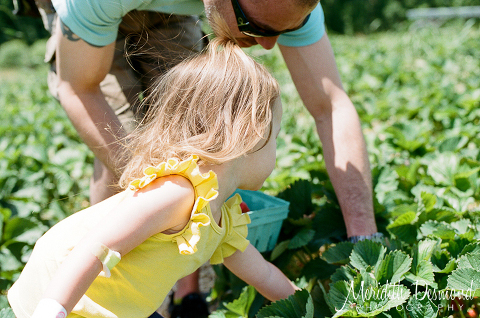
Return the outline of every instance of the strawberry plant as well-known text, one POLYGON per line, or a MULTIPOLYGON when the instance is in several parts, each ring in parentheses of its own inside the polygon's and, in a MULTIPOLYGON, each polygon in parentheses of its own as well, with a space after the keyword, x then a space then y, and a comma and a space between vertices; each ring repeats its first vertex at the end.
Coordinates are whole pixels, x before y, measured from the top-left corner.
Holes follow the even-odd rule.
MULTIPOLYGON (((268 315, 262 317, 290 316, 289 308, 298 308, 293 317, 466 317, 477 314, 479 287, 479 212, 480 131, 479 127, 480 81, 474 74, 480 71, 480 63, 471 54, 480 47, 474 39, 479 33, 478 27, 469 22, 450 29, 441 30, 427 28, 402 34, 374 35, 370 38, 332 37, 333 46, 337 53, 337 62, 346 88, 362 119, 372 167, 376 223, 387 239, 382 242, 363 241, 354 245, 347 241, 340 210, 324 166, 313 123, 302 109, 287 110, 279 144, 277 170, 267 182, 265 190, 291 202, 289 218, 285 221, 276 248, 265 255, 310 295, 269 304, 265 302, 268 315), (457 34, 454 41, 444 41, 451 31, 457 34)), ((237 281, 227 285, 229 276, 224 273, 219 279, 223 288, 233 287, 234 293, 223 293, 227 301, 239 295, 242 284, 237 281)), ((271 68, 278 78, 283 79, 286 74, 277 60, 257 53, 271 68)), ((284 100, 296 102, 295 95, 287 84, 284 100)), ((248 317, 262 313, 254 306, 257 299, 252 303, 248 317)), ((231 312, 223 308, 225 315, 231 312)))
POLYGON ((23 76, 17 77, 5 72, 0 87, 0 153, 0 291, 0 309, 6 306, 5 292, 20 273, 37 239, 50 227, 71 213, 88 205, 88 176, 91 171, 92 157, 71 126, 62 110, 53 98, 48 95, 46 84, 38 85, 38 76, 45 76, 45 68, 23 72, 23 76))

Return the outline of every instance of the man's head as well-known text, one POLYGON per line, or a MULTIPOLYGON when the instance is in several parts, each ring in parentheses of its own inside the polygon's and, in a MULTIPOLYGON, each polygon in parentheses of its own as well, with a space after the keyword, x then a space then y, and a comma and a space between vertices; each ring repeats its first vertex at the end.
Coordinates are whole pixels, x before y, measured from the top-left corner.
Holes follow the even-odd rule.
POLYGON ((315 8, 319 1, 317 0, 204 0, 206 14, 208 19, 213 11, 217 10, 227 23, 240 46, 247 47, 258 44, 267 49, 271 49, 275 45, 278 35, 265 37, 252 37, 241 32, 238 27, 237 17, 242 13, 248 21, 253 30, 260 30, 258 33, 273 34, 289 30, 296 29, 303 25, 310 12, 315 8))

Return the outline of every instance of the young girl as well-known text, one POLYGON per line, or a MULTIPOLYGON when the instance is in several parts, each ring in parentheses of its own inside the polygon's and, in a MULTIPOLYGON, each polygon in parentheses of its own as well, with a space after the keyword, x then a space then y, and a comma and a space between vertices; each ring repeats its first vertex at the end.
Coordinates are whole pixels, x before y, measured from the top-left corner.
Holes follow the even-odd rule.
POLYGON ((9 291, 8 298, 17 318, 32 317, 147 317, 158 308, 177 280, 193 272, 208 260, 214 264, 223 263, 235 274, 253 286, 268 299, 277 300, 293 294, 296 288, 276 267, 265 261, 261 255, 246 239, 249 216, 241 213, 239 195, 231 196, 236 188, 258 190, 274 168, 276 142, 282 114, 278 85, 266 69, 251 59, 236 45, 223 21, 219 21, 216 31, 217 35, 205 52, 174 67, 153 86, 151 95, 146 102, 150 108, 145 120, 129 139, 129 162, 120 181, 124 191, 100 203, 73 215, 60 222, 39 239, 23 272, 9 291))

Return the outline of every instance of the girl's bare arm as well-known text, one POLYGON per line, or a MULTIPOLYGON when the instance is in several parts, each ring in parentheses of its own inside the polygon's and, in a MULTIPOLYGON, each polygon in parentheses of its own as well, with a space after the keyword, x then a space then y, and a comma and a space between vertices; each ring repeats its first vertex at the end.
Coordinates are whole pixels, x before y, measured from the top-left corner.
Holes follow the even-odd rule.
POLYGON ((94 245, 100 243, 117 252, 124 255, 154 234, 173 228, 183 228, 189 220, 194 201, 194 191, 190 181, 180 176, 170 176, 153 181, 147 188, 137 191, 134 196, 126 199, 115 208, 89 233, 83 239, 72 251, 56 273, 44 294, 44 298, 50 298, 59 302, 69 313, 84 294, 102 269, 102 263, 91 253, 94 245))
POLYGON ((266 261, 256 248, 250 244, 244 252, 238 251, 224 260, 224 265, 236 275, 250 285, 254 286, 263 296, 272 301, 286 298, 294 293, 298 288, 275 266, 269 262, 266 261))

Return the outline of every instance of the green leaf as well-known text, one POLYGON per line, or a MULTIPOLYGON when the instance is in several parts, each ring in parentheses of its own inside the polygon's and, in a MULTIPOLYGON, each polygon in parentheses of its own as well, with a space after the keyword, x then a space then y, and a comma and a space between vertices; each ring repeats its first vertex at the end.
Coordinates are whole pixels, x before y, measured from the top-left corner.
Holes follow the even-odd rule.
POLYGON ((332 237, 337 237, 346 234, 345 222, 342 214, 339 209, 339 208, 330 204, 323 208, 314 216, 312 228, 317 232, 314 240, 321 239, 328 239, 332 237))
MULTIPOLYGON (((0 237, 0 241, 2 241, 3 233, 4 224, 5 216, 4 216, 6 213, 7 212, 3 213, 0 212, 0 237)), ((0 208, 0 211, 2 210, 6 210, 8 209, 0 208)))
POLYGON ((430 193, 425 192, 421 192, 421 202, 425 208, 425 210, 427 213, 433 210, 434 207, 437 201, 437 197, 434 195, 430 193))
POLYGON ((289 213, 288 217, 294 219, 298 219, 303 218, 304 215, 310 215, 313 211, 311 183, 306 180, 297 180, 286 189, 276 196, 280 198, 290 202, 289 209, 289 213))
MULTIPOLYGON (((0 310, 8 308, 10 308, 8 300, 6 295, 1 295, 0 293, 0 310)), ((4 317, 2 316, 0 316, 0 317, 4 317)))
POLYGON ((475 296, 479 296, 480 282, 480 272, 474 269, 470 268, 461 268, 453 271, 451 275, 447 278, 447 288, 453 289, 458 292, 461 291, 467 295, 474 292, 475 296))
POLYGON ((307 263, 302 269, 301 276, 305 276, 307 280, 314 278, 323 280, 328 278, 335 272, 338 267, 330 264, 323 260, 324 259, 316 258, 307 263))
POLYGON ((457 238, 453 241, 448 242, 448 246, 446 248, 450 255, 455 258, 459 256, 459 255, 467 245, 471 243, 472 242, 468 239, 464 238, 457 238))
POLYGON ((233 301, 229 303, 224 303, 225 308, 226 308, 231 312, 242 317, 248 318, 248 313, 255 297, 256 293, 254 286, 245 286, 242 291, 239 297, 233 301))
POLYGON ((443 240, 453 240, 455 237, 455 231, 453 227, 449 224, 444 222, 438 222, 433 220, 429 220, 420 226, 420 231, 423 236, 427 237, 427 236, 439 238, 443 240))
POLYGON ((451 222, 450 224, 455 230, 457 234, 463 234, 467 232, 472 226, 472 222, 468 219, 462 219, 455 222, 451 222))
POLYGON ((63 148, 55 153, 53 157, 52 157, 50 161, 54 164, 60 167, 69 165, 78 161, 84 161, 86 156, 86 153, 77 149, 71 148, 63 148))
POLYGON ((354 246, 354 244, 350 242, 341 242, 337 244, 328 248, 322 255, 325 260, 329 263, 334 264, 346 264, 349 262, 349 258, 354 246))
POLYGON ((226 315, 226 310, 219 309, 221 310, 217 310, 211 313, 208 317, 211 318, 227 318, 226 315))
POLYGON ((18 271, 25 265, 16 258, 11 252, 10 250, 4 247, 0 250, 0 267, 2 271, 2 272, 11 271, 18 271))
POLYGON ((385 166, 382 170, 379 175, 377 183, 374 190, 377 199, 380 204, 384 204, 386 200, 387 195, 393 191, 397 190, 399 185, 397 172, 389 166, 385 166))
POLYGON ((415 212, 406 212, 395 219, 395 221, 387 226, 387 230, 398 238, 404 242, 411 244, 415 242, 417 235, 417 229, 415 225, 417 220, 417 216, 415 212))
POLYGON ((57 190, 59 195, 63 196, 69 193, 69 192, 74 184, 74 181, 67 170, 66 171, 64 167, 51 166, 48 170, 54 175, 56 187, 57 190))
POLYGON ((313 238, 315 234, 315 230, 309 229, 303 229, 293 237, 290 241, 289 246, 288 244, 288 249, 294 249, 307 245, 313 238))
POLYGON ((431 260, 434 272, 443 273, 449 273, 455 269, 455 259, 451 257, 447 251, 442 250, 442 251, 433 254, 431 258, 431 260))
POLYGON ((468 253, 473 254, 479 254, 480 252, 480 243, 478 242, 474 242, 464 246, 464 247, 461 252, 458 256, 460 256, 464 255, 468 253))
POLYGON ((295 294, 290 296, 286 299, 277 301, 268 306, 261 309, 258 313, 256 317, 259 318, 271 318, 275 317, 286 318, 313 318, 314 309, 313 306, 313 301, 311 296, 307 290, 300 290, 295 292, 295 294))
POLYGON ((405 308, 402 306, 399 308, 395 308, 397 307, 392 308, 389 310, 385 312, 380 313, 377 317, 378 318, 408 318, 406 312, 405 308))
POLYGON ((329 317, 331 314, 329 307, 327 303, 326 296, 327 294, 323 285, 322 284, 319 284, 315 285, 310 294, 311 294, 315 310, 314 315, 315 318, 322 318, 329 317))
POLYGON ((425 260, 429 261, 430 260, 433 253, 436 249, 440 247, 440 241, 436 240, 427 239, 421 241, 414 245, 412 249, 413 263, 413 267, 415 268, 420 261, 425 260))
POLYGON ((467 253, 459 258, 457 261, 457 267, 458 269, 465 268, 471 268, 476 270, 480 269, 480 254, 473 254, 467 253))
POLYGON ((329 278, 332 280, 332 284, 342 280, 345 281, 353 281, 357 275, 357 273, 354 269, 349 266, 343 266, 339 268, 335 271, 335 273, 329 278))
POLYGON ((413 284, 420 286, 430 286, 434 288, 438 288, 438 286, 434 279, 433 266, 431 262, 425 260, 421 260, 415 268, 412 268, 412 272, 406 274, 405 278, 413 284))
POLYGON ((449 187, 447 192, 444 193, 443 198, 454 210, 459 212, 459 214, 465 213, 468 209, 471 204, 475 203, 475 199, 472 197, 473 193, 470 188, 469 193, 464 193, 457 189, 453 187, 449 187))
POLYGON ((376 299, 376 301, 371 301, 368 305, 369 311, 364 311, 364 314, 359 317, 368 316, 375 316, 382 312, 384 312, 401 305, 409 298, 410 292, 406 286, 400 285, 392 285, 388 284, 382 286, 375 291, 375 294, 379 296, 380 299, 376 299), (371 310, 376 307, 376 310, 371 310))
POLYGON ((28 219, 17 217, 9 219, 6 225, 4 231, 4 241, 13 240, 20 242, 24 242, 33 245, 43 234, 48 228, 40 223, 32 221, 28 219))
POLYGON ((0 213, 2 216, 2 220, 6 221, 7 220, 12 216, 12 211, 10 209, 6 208, 0 208, 0 213))
POLYGON ((339 317, 346 313, 350 311, 354 311, 356 313, 355 307, 356 301, 354 298, 353 289, 353 281, 350 282, 351 284, 345 281, 341 280, 330 286, 330 290, 327 296, 327 302, 330 308, 332 313, 334 313, 334 317, 339 317))
POLYGON ((412 260, 407 254, 399 250, 395 250, 386 255, 385 259, 381 262, 378 268, 375 272, 376 279, 378 280, 380 284, 385 284, 389 282, 393 284, 401 281, 404 275, 409 271, 411 266, 412 260))
POLYGON ((465 136, 455 136, 447 138, 446 139, 442 141, 438 148, 440 152, 453 152, 458 150, 465 146, 468 142, 468 138, 465 136))
POLYGON ((435 158, 429 162, 427 170, 427 174, 432 177, 436 184, 447 186, 454 185, 454 177, 457 171, 459 164, 460 160, 458 156, 453 153, 449 152, 440 154, 435 158))
POLYGON ((400 147, 410 152, 413 152, 422 146, 425 142, 425 138, 421 136, 425 131, 418 123, 397 123, 387 128, 386 131, 392 135, 394 143, 400 147))
POLYGON ((476 174, 476 173, 480 171, 480 167, 471 168, 467 166, 466 171, 458 172, 455 176, 456 179, 467 179, 472 176, 476 174))
POLYGON ((4 308, 0 310, 0 317, 5 318, 15 318, 15 316, 12 309, 10 308, 4 308))
POLYGON ((408 304, 409 312, 412 318, 432 318, 437 317, 438 308, 429 298, 425 292, 421 292, 414 295, 409 299, 408 304))
POLYGON ((368 267, 372 267, 377 268, 380 263, 385 255, 386 249, 383 245, 376 243, 370 240, 364 240, 356 243, 353 249, 352 253, 350 257, 350 261, 351 265, 360 270, 367 270, 368 267))
POLYGON ((22 199, 34 201, 40 203, 47 203, 45 198, 48 198, 47 190, 45 189, 44 185, 29 185, 31 186, 26 186, 13 193, 12 196, 17 199, 22 199))
POLYGON ((48 158, 46 150, 47 148, 43 146, 37 145, 25 145, 22 149, 22 154, 25 156, 33 158, 42 163, 44 162, 48 162, 48 158))
POLYGON ((443 208, 436 208, 431 211, 427 213, 427 218, 433 220, 435 220, 441 222, 445 222, 449 223, 454 221, 458 219, 457 215, 456 215, 455 211, 450 208, 446 207, 441 207, 443 208))
POLYGON ((285 240, 287 241, 282 241, 282 242, 276 245, 271 254, 270 259, 272 261, 274 260, 287 250, 290 242, 290 240, 285 240))

